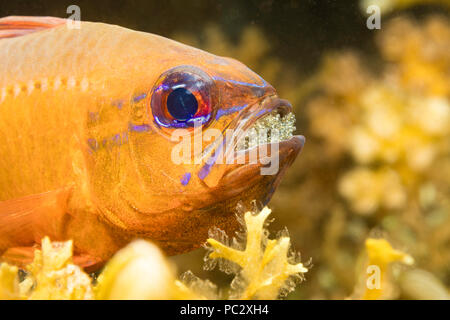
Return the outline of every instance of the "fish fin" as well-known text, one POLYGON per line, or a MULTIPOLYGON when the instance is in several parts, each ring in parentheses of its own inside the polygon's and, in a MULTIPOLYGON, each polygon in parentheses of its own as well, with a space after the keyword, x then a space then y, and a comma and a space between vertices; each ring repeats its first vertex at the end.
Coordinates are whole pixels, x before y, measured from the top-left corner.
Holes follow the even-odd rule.
POLYGON ((81 253, 75 253, 73 257, 73 263, 79 266, 84 269, 87 273, 93 272, 99 269, 104 265, 104 261, 101 259, 87 254, 81 253))
POLYGON ((36 245, 37 246, 23 247, 18 247, 10 248, 5 251, 0 258, 0 261, 15 265, 23 269, 24 268, 33 261, 34 257, 34 251, 40 247, 36 245))
POLYGON ((64 220, 67 216, 67 207, 68 201, 72 192, 72 187, 71 186, 47 192, 4 201, 0 201, 0 253, 8 248, 26 246, 32 246, 36 243, 40 244, 42 237, 47 236, 56 240, 63 237, 64 220))
MULTIPOLYGON (((6 262, 17 266, 24 269, 27 265, 33 262, 35 250, 41 249, 39 245, 36 245, 28 247, 18 247, 10 248, 4 252, 0 258, 0 262, 6 262)), ((85 254, 77 254, 76 252, 72 258, 72 262, 82 268, 87 272, 92 272, 97 270, 102 267, 104 263, 101 259, 85 254)))
POLYGON ((65 19, 54 17, 48 17, 26 16, 7 16, 9 17, 0 18, 0 38, 8 38, 17 37, 31 33, 55 27, 65 24, 67 20, 65 19))

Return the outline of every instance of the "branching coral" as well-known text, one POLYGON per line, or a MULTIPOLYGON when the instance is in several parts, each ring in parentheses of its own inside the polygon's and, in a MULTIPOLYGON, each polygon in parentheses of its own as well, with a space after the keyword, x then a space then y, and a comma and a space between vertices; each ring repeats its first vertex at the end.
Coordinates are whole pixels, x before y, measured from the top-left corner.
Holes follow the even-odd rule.
POLYGON ((388 241, 384 239, 380 239, 368 238, 365 243, 366 250, 368 258, 368 263, 367 261, 368 269, 366 270, 373 272, 372 276, 373 279, 368 278, 365 282, 365 290, 362 299, 369 300, 373 300, 383 298, 388 298, 392 287, 389 271, 390 265, 395 262, 400 262, 407 265, 411 265, 414 263, 414 259, 409 255, 401 251, 394 249, 388 241))
POLYGON ((47 236, 42 241, 42 249, 35 251, 34 261, 27 268, 29 274, 24 283, 28 282, 33 284, 34 288, 29 290, 28 299, 89 299, 93 298, 93 294, 91 286, 91 279, 76 265, 72 264, 72 241, 62 242, 54 242, 53 244, 47 236))
MULTIPOLYGON (((115 255, 107 264, 94 285, 92 279, 77 266, 72 264, 72 242, 51 242, 47 237, 42 240, 42 250, 36 250, 34 261, 26 268, 27 274, 24 280, 19 283, 18 268, 4 263, 0 265, 0 299, 174 299, 219 299, 218 288, 211 281, 199 279, 190 272, 183 273, 181 280, 176 280, 173 267, 156 245, 142 240, 134 241, 115 255)), ((294 289, 294 278, 300 278, 307 270, 302 263, 294 263, 296 257, 289 253, 290 239, 286 234, 275 240, 269 239, 264 224, 271 211, 266 206, 260 214, 246 212, 243 226, 247 231, 247 238, 242 244, 235 241, 232 247, 213 239, 207 239, 210 246, 209 259, 223 259, 240 267, 236 271, 237 275, 232 283, 230 298, 247 299, 274 299, 294 289), (242 246, 246 250, 239 250, 242 246)))
POLYGON ((269 239, 267 233, 264 228, 264 223, 272 211, 266 207, 257 215, 251 212, 247 212, 244 216, 246 231, 246 241, 244 250, 240 249, 243 245, 233 239, 231 246, 211 238, 207 240, 211 251, 207 259, 223 259, 227 262, 221 264, 221 269, 227 272, 235 272, 236 276, 232 283, 230 293, 230 298, 237 299, 274 299, 291 291, 295 286, 293 278, 300 278, 309 270, 301 263, 295 263, 295 257, 289 254, 290 240, 289 236, 282 236, 277 239, 269 239), (237 270, 229 267, 229 261, 240 267, 237 270))
POLYGON ((4 263, 0 265, 0 299, 5 300, 20 299, 21 297, 18 278, 18 268, 14 266, 9 265, 4 263))
POLYGON ((42 241, 42 250, 35 250, 34 261, 26 267, 26 278, 19 283, 18 269, 5 263, 1 264, 0 269, 0 292, 3 292, 1 298, 12 299, 69 299, 75 300, 82 299, 93 299, 93 292, 90 277, 80 268, 72 263, 72 242, 51 242, 47 236, 42 241))
POLYGON ((448 292, 444 285, 432 274, 424 270, 413 268, 414 262, 413 257, 402 251, 393 248, 391 244, 385 239, 381 238, 368 238, 365 242, 365 262, 362 269, 358 273, 360 276, 359 283, 355 288, 353 298, 357 299, 374 300, 399 298, 416 299, 448 299, 448 292))

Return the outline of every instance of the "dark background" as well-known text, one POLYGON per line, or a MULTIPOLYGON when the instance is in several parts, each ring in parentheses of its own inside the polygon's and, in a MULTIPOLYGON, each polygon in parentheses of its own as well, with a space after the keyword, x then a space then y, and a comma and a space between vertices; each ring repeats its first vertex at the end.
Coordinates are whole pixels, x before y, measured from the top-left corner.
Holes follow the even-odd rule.
MULTIPOLYGON (((270 42, 274 52, 303 72, 310 72, 316 67, 323 52, 332 49, 357 48, 370 56, 375 51, 373 37, 377 33, 366 28, 366 18, 356 0, 292 0, 288 1, 262 0, 193 0, 189 1, 171 0, 114 0, 91 0, 87 1, 65 0, 56 1, 42 0, 27 1, 23 0, 8 1, 0 0, 0 17, 11 15, 24 15, 69 17, 65 10, 69 5, 76 4, 81 8, 81 20, 116 24, 133 29, 157 34, 168 37, 179 31, 199 34, 203 27, 210 23, 218 24, 231 39, 238 39, 243 28, 253 23, 263 31, 270 42)), ((443 9, 417 6, 409 12, 415 15, 425 15, 431 11, 443 9)))

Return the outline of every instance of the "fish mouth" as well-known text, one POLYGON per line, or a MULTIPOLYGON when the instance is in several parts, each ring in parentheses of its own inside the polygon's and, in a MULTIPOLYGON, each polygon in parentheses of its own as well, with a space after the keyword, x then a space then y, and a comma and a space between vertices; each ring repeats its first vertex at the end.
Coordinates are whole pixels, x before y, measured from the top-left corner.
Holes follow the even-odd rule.
POLYGON ((266 114, 255 122, 247 131, 247 134, 239 140, 235 147, 236 152, 248 150, 253 148, 259 145, 271 143, 282 142, 290 139, 294 136, 293 134, 296 129, 295 124, 296 119, 294 114, 290 112, 283 114, 278 110, 275 110, 270 113, 266 114))
POLYGON ((242 192, 249 186, 259 184, 263 182, 271 189, 275 189, 287 168, 291 165, 301 150, 305 142, 305 138, 300 135, 294 135, 295 129, 295 117, 290 103, 286 100, 280 99, 276 96, 269 96, 260 102, 251 106, 237 121, 236 130, 237 134, 232 141, 227 141, 228 149, 233 151, 235 163, 229 165, 222 179, 223 185, 232 185, 235 191, 242 192), (276 170, 269 173, 263 173, 262 169, 272 165, 273 161, 278 163, 276 170))
POLYGON ((291 139, 296 129, 295 124, 296 119, 290 103, 286 100, 271 96, 263 100, 258 111, 250 116, 248 123, 243 129, 245 134, 239 136, 233 150, 238 154, 259 146, 274 143, 280 143, 291 139))
POLYGON ((221 189, 226 188, 229 182, 236 187, 238 183, 244 186, 248 184, 235 173, 241 172, 243 177, 252 172, 252 182, 259 179, 257 176, 266 175, 279 176, 294 159, 301 149, 305 140, 303 136, 294 136, 295 124, 295 117, 293 113, 291 104, 286 100, 280 99, 275 95, 271 95, 254 102, 241 111, 221 133, 220 138, 216 139, 201 152, 201 162, 197 175, 203 184, 212 189, 217 188, 221 189), (273 162, 277 163, 275 170, 268 174, 266 169, 269 163, 270 169, 273 162), (229 181, 231 176, 235 177, 236 181, 229 181), (261 169, 261 175, 254 171, 261 169))
POLYGON ((279 154, 287 151, 286 146, 290 146, 296 149, 296 155, 304 145, 305 139, 302 135, 293 135, 296 129, 295 124, 296 120, 292 106, 287 100, 281 99, 276 96, 269 96, 259 103, 252 106, 238 120, 236 127, 236 134, 231 141, 228 142, 229 146, 228 150, 233 150, 234 154, 234 158, 240 158, 248 156, 249 153, 258 149, 258 158, 259 160, 262 149, 269 150, 273 150, 272 145, 279 144, 279 154))

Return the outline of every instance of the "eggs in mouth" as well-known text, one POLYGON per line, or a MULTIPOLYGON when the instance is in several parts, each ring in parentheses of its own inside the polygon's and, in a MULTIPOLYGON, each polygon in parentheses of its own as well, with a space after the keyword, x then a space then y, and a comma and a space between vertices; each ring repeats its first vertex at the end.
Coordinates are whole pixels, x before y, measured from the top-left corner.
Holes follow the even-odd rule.
POLYGON ((276 109, 257 120, 245 133, 239 140, 234 150, 238 151, 247 150, 260 145, 285 141, 291 139, 296 128, 295 125, 296 120, 295 116, 291 111, 285 114, 281 114, 276 109))

